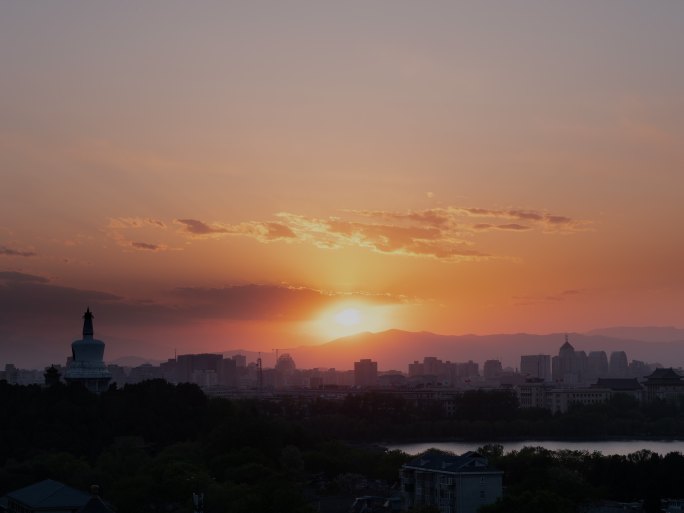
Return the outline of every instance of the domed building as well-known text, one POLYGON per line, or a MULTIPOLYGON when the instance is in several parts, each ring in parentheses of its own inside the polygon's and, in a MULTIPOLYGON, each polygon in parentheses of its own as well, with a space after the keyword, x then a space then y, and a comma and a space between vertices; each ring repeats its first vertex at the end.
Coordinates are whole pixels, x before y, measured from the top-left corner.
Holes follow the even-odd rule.
POLYGON ((84 315, 83 338, 72 343, 72 357, 68 364, 65 375, 65 380, 69 383, 82 383, 90 392, 99 393, 106 390, 111 379, 111 375, 104 362, 103 357, 105 346, 104 342, 93 338, 94 333, 93 324, 93 315, 88 308, 84 315))

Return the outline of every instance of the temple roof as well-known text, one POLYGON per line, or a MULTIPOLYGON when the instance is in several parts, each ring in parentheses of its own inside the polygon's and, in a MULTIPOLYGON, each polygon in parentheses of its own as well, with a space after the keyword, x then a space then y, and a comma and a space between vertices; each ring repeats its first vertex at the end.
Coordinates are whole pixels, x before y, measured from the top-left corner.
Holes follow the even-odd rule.
POLYGON ((661 382, 676 383, 680 383, 684 384, 682 380, 682 376, 675 372, 673 368, 657 368, 653 373, 646 377, 647 383, 661 382))

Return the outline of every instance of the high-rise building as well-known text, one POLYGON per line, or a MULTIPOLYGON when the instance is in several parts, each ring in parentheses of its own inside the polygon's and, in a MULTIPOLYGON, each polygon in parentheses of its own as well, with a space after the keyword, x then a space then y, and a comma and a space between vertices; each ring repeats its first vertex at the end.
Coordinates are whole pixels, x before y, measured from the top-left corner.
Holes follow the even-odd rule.
POLYGON ((238 382, 237 364, 236 360, 231 358, 227 358, 222 360, 219 365, 218 370, 218 384, 225 386, 236 387, 238 382))
POLYGON ((623 351, 615 351, 610 354, 609 369, 609 373, 611 377, 619 378, 628 376, 628 362, 626 353, 623 351))
POLYGON ((421 376, 425 374, 424 369, 424 364, 417 361, 412 362, 414 363, 409 363, 408 368, 408 373, 409 377, 414 377, 421 376))
POLYGON ((358 387, 369 387, 376 386, 378 382, 377 363, 369 359, 362 359, 359 361, 354 363, 354 384, 358 387))
POLYGON ((582 351, 575 351, 574 360, 574 368, 573 372, 578 382, 583 383, 587 382, 588 374, 588 357, 585 351, 581 350, 582 351))
POLYGON ((242 368, 246 367, 246 356, 241 354, 235 354, 230 358, 236 362, 236 367, 238 368, 242 368))
POLYGON ((609 374, 608 369, 608 359, 605 351, 591 351, 588 356, 588 372, 590 380, 594 381, 600 378, 608 377, 609 374))
POLYGON ((551 381, 551 359, 550 355, 521 355, 520 372, 526 379, 540 379, 546 381, 551 381))
POLYGON ((484 362, 483 369, 483 374, 485 379, 489 380, 493 380, 498 378, 502 374, 503 370, 501 362, 498 360, 488 360, 484 362))
POLYGON ((426 375, 439 376, 443 374, 444 370, 444 365, 442 361, 436 357, 427 356, 423 360, 423 373, 426 375))
POLYGON ((463 362, 455 363, 457 377, 464 380, 468 380, 472 378, 479 377, 479 364, 470 360, 467 362, 463 362))
POLYGON ((275 372, 276 388, 285 388, 297 385, 299 384, 298 375, 295 362, 291 355, 288 353, 284 353, 279 356, 275 366, 275 372))
POLYGON ((203 353, 205 354, 194 354, 178 355, 176 362, 176 375, 179 383, 192 382, 202 385, 208 381, 203 372, 208 371, 213 371, 217 376, 220 363, 223 359, 222 354, 203 353))

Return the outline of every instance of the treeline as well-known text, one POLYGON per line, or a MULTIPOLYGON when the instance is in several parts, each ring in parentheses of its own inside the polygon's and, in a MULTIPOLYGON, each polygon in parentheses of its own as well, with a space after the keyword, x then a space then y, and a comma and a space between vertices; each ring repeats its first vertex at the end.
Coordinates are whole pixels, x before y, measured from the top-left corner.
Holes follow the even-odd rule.
POLYGON ((103 497, 120 511, 128 513, 159 511, 167 513, 190 513, 192 492, 205 493, 206 513, 312 512, 306 492, 314 478, 326 485, 322 493, 336 493, 345 475, 362 475, 370 479, 397 480, 399 467, 409 457, 402 453, 348 446, 312 429, 305 419, 295 420, 287 417, 276 403, 252 400, 234 401, 207 398, 196 385, 173 385, 157 380, 110 390, 96 397, 79 386, 57 385, 49 388, 0 384, 0 495, 47 478, 54 479, 86 491, 92 483, 100 485, 103 497))
POLYGON ((684 431, 684 401, 657 400, 642 404, 632 397, 624 394, 616 394, 606 403, 587 406, 576 405, 566 413, 552 415, 548 410, 519 408, 517 399, 513 391, 473 390, 454 397, 451 412, 447 412, 442 401, 429 399, 411 400, 401 395, 376 392, 347 396, 343 401, 320 398, 312 399, 290 397, 273 406, 281 416, 293 419, 303 419, 318 432, 340 439, 374 441, 403 441, 457 438, 477 441, 539 438, 544 439, 630 437, 644 438, 681 436, 684 431))
POLYGON ((595 501, 606 500, 625 502, 642 501, 646 512, 661 513, 661 499, 684 497, 684 456, 679 453, 671 453, 664 456, 645 450, 625 456, 616 455, 605 456, 597 452, 591 453, 584 451, 550 451, 540 447, 526 447, 521 450, 503 454, 500 446, 490 445, 479 450, 488 456, 491 464, 504 472, 504 497, 496 504, 482 508, 480 513, 549 513, 574 513, 582 506, 595 501))
MULTIPOLYGON (((512 393, 491 391, 466 392, 454 404, 455 417, 447 417, 439 402, 412 401, 395 394, 369 393, 349 396, 342 400, 300 398, 227 400, 207 397, 195 384, 172 385, 160 380, 110 389, 97 397, 79 386, 18 386, 0 382, 0 495, 49 477, 82 489, 99 483, 105 498, 121 512, 162 511, 184 513, 191 511, 191 492, 205 492, 207 513, 236 512, 310 512, 311 493, 334 494, 345 486, 345 476, 358 475, 392 484, 397 481, 399 468, 409 457, 401 452, 387 452, 365 443, 459 437, 483 440, 512 437, 570 437, 618 435, 647 436, 675 435, 684 432, 684 411, 679 403, 652 403, 642 406, 627 397, 616 396, 609 404, 573 409, 568 414, 552 416, 548 412, 519 409, 512 393)), ((507 500, 520 499, 526 491, 538 489, 550 500, 561 496, 571 508, 576 497, 626 498, 645 493, 639 486, 654 481, 658 496, 684 495, 679 477, 674 481, 667 477, 672 470, 684 477, 681 456, 634 456, 638 461, 595 455, 556 454, 539 450, 504 456, 489 448, 494 464, 506 471, 507 500), (551 482, 581 483, 566 494, 551 482)), ((512 506, 506 511, 524 511, 512 506)))

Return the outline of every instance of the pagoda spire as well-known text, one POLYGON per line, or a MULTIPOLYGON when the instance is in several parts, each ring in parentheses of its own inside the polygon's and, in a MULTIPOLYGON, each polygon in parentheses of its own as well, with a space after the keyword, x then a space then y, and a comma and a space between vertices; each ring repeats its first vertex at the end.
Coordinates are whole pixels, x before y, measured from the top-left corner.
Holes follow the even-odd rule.
POLYGON ((88 306, 88 308, 83 317, 84 321, 83 330, 83 338, 93 338, 94 333, 93 324, 93 317, 94 317, 88 306))

